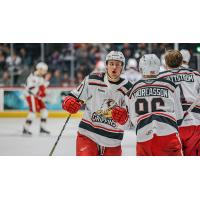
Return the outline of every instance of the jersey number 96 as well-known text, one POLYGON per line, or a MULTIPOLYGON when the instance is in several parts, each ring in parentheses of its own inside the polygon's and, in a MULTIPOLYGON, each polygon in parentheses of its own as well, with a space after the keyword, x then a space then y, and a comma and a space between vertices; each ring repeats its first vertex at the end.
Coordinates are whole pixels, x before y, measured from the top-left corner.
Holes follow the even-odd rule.
POLYGON ((153 98, 150 103, 149 105, 148 102, 146 99, 137 99, 136 103, 135 104, 135 110, 138 115, 141 115, 146 114, 150 112, 164 111, 163 110, 159 108, 162 106, 164 106, 164 101, 160 98, 153 98), (149 106, 151 106, 151 111, 149 107, 149 106))

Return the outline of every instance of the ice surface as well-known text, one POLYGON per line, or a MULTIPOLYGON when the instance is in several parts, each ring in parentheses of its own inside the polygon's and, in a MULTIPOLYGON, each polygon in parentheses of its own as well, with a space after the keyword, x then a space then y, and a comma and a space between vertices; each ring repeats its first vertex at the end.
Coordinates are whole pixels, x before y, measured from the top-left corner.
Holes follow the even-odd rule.
MULTIPOLYGON (((23 118, 0 118, 0 155, 17 156, 47 156, 55 142, 66 119, 60 118, 52 118, 48 119, 48 127, 51 132, 51 136, 39 135, 39 119, 35 120, 31 128, 33 135, 31 136, 22 136, 22 129, 25 119, 23 118)), ((78 126, 80 119, 75 119, 71 118, 58 144, 54 153, 55 156, 71 156, 75 155, 75 142, 78 126)), ((122 144, 123 151, 123 155, 135 155, 135 130, 128 130, 130 131, 125 131, 125 135, 122 144)))

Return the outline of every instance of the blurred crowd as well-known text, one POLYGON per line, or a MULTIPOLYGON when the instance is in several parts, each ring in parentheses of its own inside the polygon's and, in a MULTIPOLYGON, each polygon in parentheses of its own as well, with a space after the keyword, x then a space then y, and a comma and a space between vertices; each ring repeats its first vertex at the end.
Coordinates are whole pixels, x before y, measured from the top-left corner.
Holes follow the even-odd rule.
MULTIPOLYGON (((49 68, 48 74, 46 75, 46 79, 50 81, 50 86, 71 86, 78 85, 84 78, 88 74, 97 68, 99 69, 104 67, 104 61, 106 53, 112 50, 118 50, 123 52, 127 62, 127 70, 129 70, 130 64, 134 66, 135 71, 138 71, 137 63, 142 55, 149 53, 155 53, 161 60, 162 65, 163 63, 163 56, 166 50, 175 48, 173 43, 154 43, 150 44, 146 43, 114 43, 110 44, 106 43, 101 44, 99 43, 75 43, 73 44, 44 44, 44 52, 43 59, 48 64, 49 68)), ((13 44, 13 45, 6 43, 0 45, 0 86, 23 86, 27 77, 34 69, 35 64, 41 60, 41 44, 13 44)), ((189 66, 195 69, 197 66, 197 59, 194 53, 194 44, 179 44, 180 49, 184 48, 189 50, 192 56, 189 66)))

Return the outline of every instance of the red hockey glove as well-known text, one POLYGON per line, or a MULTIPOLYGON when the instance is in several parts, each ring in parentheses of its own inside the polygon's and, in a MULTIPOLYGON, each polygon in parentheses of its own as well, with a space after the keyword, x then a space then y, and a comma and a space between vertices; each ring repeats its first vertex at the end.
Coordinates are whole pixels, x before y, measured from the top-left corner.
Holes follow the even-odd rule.
POLYGON ((75 98, 70 96, 69 96, 65 97, 65 98, 62 104, 63 109, 72 114, 73 114, 77 113, 81 106, 81 104, 78 99, 75 98))
POLYGON ((112 117, 114 121, 119 123, 119 124, 123 125, 127 122, 128 118, 128 114, 126 109, 118 106, 117 106, 113 108, 112 111, 112 117))
POLYGON ((42 98, 46 96, 46 91, 45 93, 46 87, 44 85, 40 85, 42 86, 39 86, 39 90, 37 94, 37 97, 38 95, 41 99, 42 98))

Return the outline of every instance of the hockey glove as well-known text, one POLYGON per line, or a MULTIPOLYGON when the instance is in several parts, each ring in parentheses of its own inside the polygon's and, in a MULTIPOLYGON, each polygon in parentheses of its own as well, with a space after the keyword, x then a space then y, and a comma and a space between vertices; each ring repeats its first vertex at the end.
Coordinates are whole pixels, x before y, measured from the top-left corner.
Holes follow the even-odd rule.
POLYGON ((116 122, 122 125, 123 125, 127 122, 128 118, 128 114, 126 109, 118 106, 117 106, 113 108, 112 111, 112 119, 116 122))
POLYGON ((73 114, 77 113, 81 106, 81 104, 78 99, 75 98, 70 96, 69 96, 65 97, 65 98, 62 104, 63 109, 72 114, 73 114))

